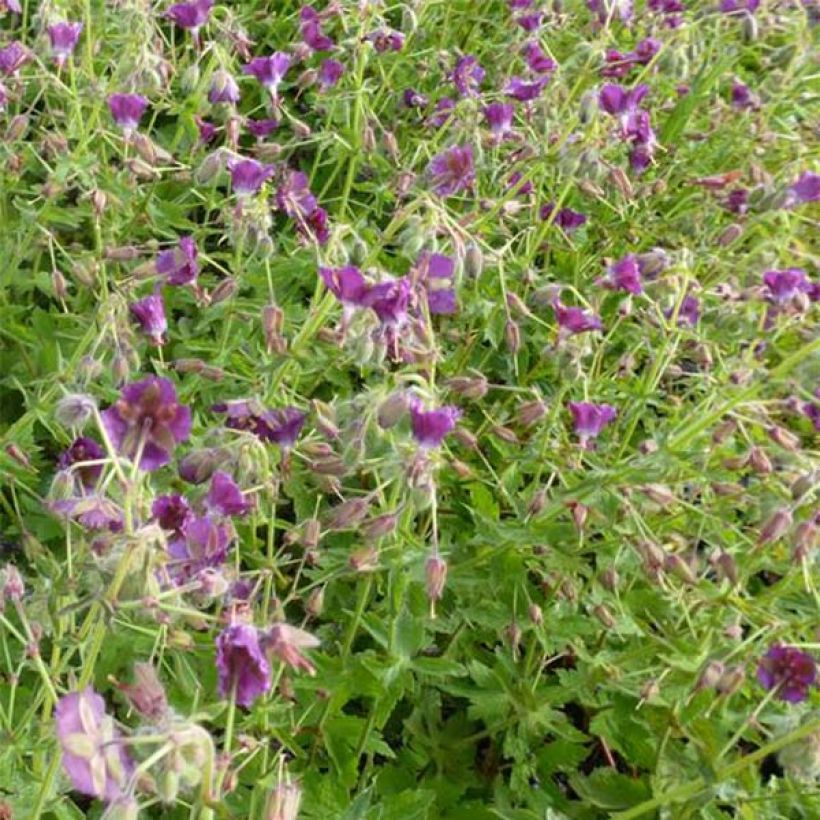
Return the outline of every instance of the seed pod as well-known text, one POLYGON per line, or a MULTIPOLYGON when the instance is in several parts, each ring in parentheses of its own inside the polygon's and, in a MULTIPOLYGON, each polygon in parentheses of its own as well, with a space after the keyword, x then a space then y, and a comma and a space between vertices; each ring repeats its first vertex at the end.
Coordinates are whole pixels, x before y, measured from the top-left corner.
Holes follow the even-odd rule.
POLYGON ((610 610, 603 604, 599 604, 592 608, 593 613, 603 626, 608 629, 612 629, 616 623, 615 619, 610 610))
POLYGON ((774 512, 764 524, 757 539, 757 545, 761 546, 778 541, 791 527, 793 522, 792 514, 788 508, 780 508, 774 512))
POLYGON ((238 284, 236 279, 232 277, 226 277, 219 282, 212 292, 210 298, 211 304, 217 304, 233 297, 238 290, 238 284))
POLYGON ((490 429, 491 435, 506 443, 513 444, 518 444, 519 440, 517 435, 511 428, 501 425, 493 425, 490 429))
POLYGON ((378 562, 379 555, 377 549, 373 547, 367 547, 354 551, 350 556, 348 562, 349 566, 356 572, 365 573, 376 571, 379 567, 378 562))
POLYGON ((483 376, 475 377, 462 376, 460 377, 454 377, 446 380, 445 385, 456 394, 462 397, 473 400, 477 400, 483 397, 488 392, 489 386, 488 381, 483 376))
POLYGON ((516 421, 523 427, 528 428, 532 426, 542 419, 548 411, 548 406, 541 399, 537 399, 521 404, 516 411, 516 421))

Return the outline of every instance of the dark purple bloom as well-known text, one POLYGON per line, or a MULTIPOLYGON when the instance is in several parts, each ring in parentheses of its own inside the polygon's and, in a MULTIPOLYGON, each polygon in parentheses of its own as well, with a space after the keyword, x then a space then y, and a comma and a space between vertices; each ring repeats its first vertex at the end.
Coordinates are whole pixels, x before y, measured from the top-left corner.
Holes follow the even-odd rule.
POLYGON ((448 196, 458 192, 471 189, 474 183, 475 175, 472 146, 453 146, 434 157, 429 166, 429 171, 434 191, 441 196, 448 196))
MULTIPOLYGON (((75 465, 90 461, 99 461, 105 457, 104 451, 96 441, 84 436, 80 436, 59 456, 58 467, 62 470, 68 469, 75 465)), ((83 487, 89 489, 94 487, 102 472, 102 464, 88 464, 83 466, 76 467, 72 472, 78 476, 83 487)))
POLYGON ((449 257, 443 254, 424 252, 417 263, 415 274, 418 282, 424 285, 428 308, 432 315, 447 315, 455 313, 457 308, 455 293, 453 286, 453 279, 455 268, 454 261, 449 257))
POLYGON ((300 234, 306 238, 314 240, 320 245, 326 245, 330 237, 330 230, 328 214, 324 208, 317 206, 307 216, 302 219, 297 219, 296 227, 300 234))
POLYGON ((641 84, 630 90, 616 84, 605 84, 599 93, 599 105, 601 109, 612 116, 616 116, 636 110, 650 89, 647 84, 641 84))
POLYGON ((426 449, 440 446, 446 435, 452 431, 461 415, 461 411, 453 406, 446 406, 433 410, 426 411, 419 399, 412 399, 409 406, 413 438, 421 447, 426 449))
POLYGON ((272 166, 263 164, 253 159, 240 159, 228 162, 228 166, 231 176, 232 189, 238 196, 248 196, 257 193, 265 182, 273 175, 274 170, 272 166))
POLYGON ((457 60, 452 76, 452 80, 457 91, 460 96, 465 97, 478 96, 480 84, 484 80, 485 72, 474 55, 465 55, 457 60))
POLYGON ((614 263, 608 268, 607 277, 603 282, 604 286, 614 290, 627 292, 636 295, 642 293, 642 286, 639 266, 635 255, 631 254, 614 263))
POLYGON ((248 119, 245 123, 247 130, 255 137, 259 140, 263 140, 276 130, 280 124, 278 120, 269 118, 269 119, 256 120, 248 119))
POLYGON ((552 306, 559 328, 559 332, 563 335, 572 335, 604 329, 599 317, 593 313, 574 306, 565 306, 557 299, 552 302, 552 306))
POLYGON ((183 2, 172 5, 165 15, 181 28, 189 30, 198 44, 199 31, 208 21, 213 4, 213 0, 192 0, 192 2, 183 2))
POLYGON ((223 103, 234 104, 238 102, 241 96, 239 87, 235 79, 231 73, 223 69, 218 69, 213 75, 208 95, 208 99, 211 104, 216 104, 223 103))
MULTIPOLYGON (((686 295, 683 300, 678 311, 677 318, 677 322, 679 326, 686 326, 693 327, 698 323, 700 316, 700 304, 698 299, 691 295, 686 295)), ((665 318, 672 318, 675 309, 674 307, 664 311, 665 318)))
POLYGON ((543 76, 533 80, 527 80, 518 76, 512 76, 505 87, 504 92, 507 96, 523 102, 529 102, 539 97, 549 81, 549 77, 543 76))
POLYGON ((306 219, 317 207, 317 201, 309 188, 309 181, 307 175, 300 171, 289 170, 277 189, 276 194, 277 207, 291 218, 300 219, 306 219))
POLYGON ((141 95, 121 93, 116 93, 108 96, 108 103, 111 114, 117 125, 123 130, 125 134, 129 134, 137 128, 148 104, 147 99, 141 95))
POLYGON ((199 271, 197 260, 198 253, 193 237, 187 236, 180 239, 177 247, 160 252, 157 257, 155 265, 157 274, 166 278, 167 283, 171 285, 183 285, 195 282, 199 271))
POLYGON ((540 25, 543 18, 543 12, 534 12, 529 14, 519 16, 515 18, 515 22, 525 31, 529 33, 537 30, 540 25))
POLYGON ((183 532, 186 524, 193 519, 193 512, 186 498, 178 494, 169 494, 157 497, 152 504, 152 515, 162 529, 172 533, 177 537, 183 537, 183 532))
POLYGON ((209 491, 206 497, 206 504, 209 509, 225 516, 243 516, 253 508, 253 503, 244 496, 241 490, 231 477, 226 472, 218 471, 213 474, 209 491))
POLYGON ((0 50, 0 72, 10 76, 15 75, 23 65, 31 59, 31 53, 18 41, 13 41, 0 50))
POLYGON ((139 454, 139 468, 148 471, 153 471, 169 462, 175 445, 186 440, 191 432, 191 412, 189 407, 178 404, 175 388, 169 380, 154 376, 142 380, 125 386, 119 399, 101 414, 106 431, 113 444, 122 455, 133 459, 139 454))
POLYGON ((647 65, 660 50, 662 45, 660 41, 652 37, 648 37, 640 41, 637 45, 634 51, 635 58, 637 62, 643 65, 647 65))
POLYGON ((617 411, 613 406, 606 404, 597 404, 586 402, 569 402, 568 407, 573 417, 574 429, 584 446, 589 439, 597 437, 603 429, 617 417, 617 411))
POLYGON ((801 204, 820 201, 820 175, 808 171, 804 171, 798 178, 789 189, 789 197, 792 204, 800 203, 801 204))
POLYGON ((820 432, 820 403, 810 402, 804 402, 800 407, 800 411, 811 421, 815 430, 820 432))
POLYGON ((816 663, 812 656, 796 647, 777 644, 771 647, 758 664, 757 677, 761 685, 768 690, 777 689, 777 695, 781 700, 791 703, 797 703, 805 700, 811 687, 815 684, 817 675, 816 663))
POLYGON ((537 74, 550 74, 555 70, 556 64, 554 60, 545 53, 537 42, 533 41, 529 41, 524 46, 522 50, 525 60, 530 70, 537 74))
POLYGON ((77 22, 60 22, 48 26, 47 30, 51 45, 53 55, 58 66, 63 66, 74 51, 80 36, 83 29, 83 23, 77 22))
POLYGON ((741 215, 747 212, 748 208, 748 201, 749 193, 748 189, 742 188, 734 188, 727 196, 723 203, 724 207, 731 212, 741 215))
POLYGON ((495 102, 486 106, 483 111, 486 120, 492 134, 496 140, 501 140, 511 129, 511 124, 515 109, 513 104, 507 103, 495 102))
POLYGON ((404 105, 408 108, 425 108, 428 104, 428 98, 419 92, 411 88, 407 88, 403 93, 402 98, 404 105))
POLYGON ((231 624, 216 639, 217 652, 216 663, 219 675, 219 692, 222 697, 227 697, 235 691, 236 704, 243 707, 250 707, 257 698, 270 690, 271 684, 271 674, 268 662, 260 645, 258 629, 248 624, 231 624))
POLYGON ((155 346, 161 346, 164 342, 164 337, 168 327, 162 296, 159 291, 131 304, 129 309, 132 315, 138 323, 142 332, 146 334, 155 346))
POLYGON ((304 6, 300 12, 300 29, 303 40, 308 47, 315 51, 326 51, 332 49, 334 45, 334 41, 322 32, 320 16, 312 6, 304 6))
POLYGON ((438 128, 442 127, 450 118, 454 113, 456 104, 454 100, 448 97, 444 97, 437 102, 435 108, 434 113, 430 116, 428 121, 433 127, 438 128))
POLYGON ((796 268, 790 268, 783 270, 771 270, 764 273, 763 280, 768 299, 775 304, 782 305, 790 301, 799 293, 807 291, 809 284, 804 270, 796 268))
POLYGON ((383 325, 390 326, 399 326, 405 322, 410 299, 411 285, 405 277, 400 279, 387 281, 370 287, 363 301, 365 306, 370 307, 376 314, 383 325))
POLYGON ((283 52, 276 52, 268 57, 256 57, 243 67, 244 73, 254 76, 260 83, 272 96, 276 97, 280 83, 286 74, 292 62, 292 56, 283 52))
POLYGON ((293 446, 307 418, 303 412, 294 407, 272 410, 264 409, 255 402, 246 400, 239 400, 214 405, 212 409, 216 412, 227 414, 226 426, 231 429, 250 431, 264 441, 274 442, 283 447, 293 446))
POLYGON ((368 286, 359 269, 353 266, 347 266, 335 269, 320 267, 318 272, 326 286, 337 298, 346 307, 362 306, 368 291, 368 286))
POLYGON ((344 65, 339 61, 332 59, 324 59, 320 65, 318 76, 320 88, 324 91, 335 86, 338 82, 344 72, 344 65))
POLYGON ((54 715, 56 734, 60 745, 62 764, 75 789, 84 794, 110 802, 120 798, 135 768, 112 718, 106 714, 104 699, 89 686, 83 690, 67 694, 60 698, 56 706, 54 715))
POLYGON ((523 176, 522 172, 517 171, 510 175, 507 186, 507 189, 516 188, 515 193, 519 196, 525 196, 530 194, 534 191, 534 187, 532 181, 528 180, 518 185, 523 176))
POLYGON ((562 229, 568 232, 577 229, 586 223, 587 219, 586 215, 568 208, 560 209, 554 217, 555 206, 555 202, 549 202, 542 206, 539 213, 542 220, 546 220, 553 219, 553 223, 562 229))
POLYGON ((217 127, 209 121, 197 115, 194 118, 196 123, 199 136, 199 141, 203 146, 208 144, 217 136, 217 127))
POLYGON ((397 31, 390 29, 379 29, 365 36, 364 40, 372 43, 375 49, 379 53, 383 53, 387 51, 400 51, 404 44, 404 35, 397 31))
POLYGON ((743 83, 735 81, 732 85, 731 92, 731 103, 733 107, 739 109, 748 108, 753 106, 753 101, 751 92, 748 86, 743 83))
POLYGON ((636 56, 632 53, 623 54, 619 51, 615 49, 607 49, 605 56, 605 65, 601 72, 604 77, 616 79, 626 76, 631 70, 636 61, 636 56))

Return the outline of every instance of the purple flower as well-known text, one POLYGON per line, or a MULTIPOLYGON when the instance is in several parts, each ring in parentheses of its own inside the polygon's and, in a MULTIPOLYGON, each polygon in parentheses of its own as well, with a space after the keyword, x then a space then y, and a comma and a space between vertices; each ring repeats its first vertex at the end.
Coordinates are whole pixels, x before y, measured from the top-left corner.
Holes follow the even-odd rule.
POLYGON ((31 53, 18 41, 13 41, 0 50, 0 72, 9 76, 15 75, 23 65, 31 59, 31 53))
POLYGON ((288 407, 276 410, 268 410, 251 401, 239 400, 217 404, 212 407, 213 411, 227 414, 226 426, 231 429, 250 431, 263 441, 274 442, 283 447, 293 446, 307 418, 303 412, 294 407, 288 407))
POLYGON ((152 515, 162 529, 172 533, 177 537, 181 538, 186 524, 193 519, 193 512, 186 498, 178 494, 169 494, 156 497, 152 505, 152 515))
POLYGON ((746 11, 753 14, 759 6, 760 0, 720 0, 719 8, 722 13, 729 14, 746 11))
POLYGON ((157 292, 131 304, 129 309, 132 315, 138 323, 142 332, 146 334, 155 346, 160 346, 164 344, 164 337, 168 327, 161 293, 157 292))
POLYGON ((627 292, 636 295, 641 294, 643 289, 641 281, 640 270, 636 256, 630 254, 608 267, 607 278, 603 281, 604 286, 614 290, 627 292))
POLYGON ((248 119, 245 123, 247 130, 258 140, 263 140, 276 130, 279 125, 279 121, 275 119, 269 118, 268 119, 256 120, 248 119))
POLYGON ((363 304, 373 310, 383 325, 391 327, 399 326, 405 323, 410 299, 411 289, 410 282, 405 278, 390 280, 370 287, 363 300, 363 304))
POLYGON ((640 41, 635 48, 634 55, 637 62, 643 65, 649 64, 654 57, 660 50, 662 45, 660 41, 652 37, 648 37, 640 41))
POLYGON ((586 402, 569 402, 568 406, 573 418, 574 429, 582 444, 586 446, 587 441, 598 436, 602 430, 616 418, 617 412, 613 406, 606 404, 597 404, 586 402))
POLYGON ((172 5, 165 15, 181 28, 190 30, 195 42, 199 43, 199 29, 208 22, 214 0, 192 0, 192 2, 183 2, 172 5))
POLYGON ((176 248, 165 250, 158 254, 155 265, 157 274, 166 278, 167 283, 171 285, 186 285, 196 281, 199 271, 197 260, 198 253, 193 237, 181 237, 176 248))
POLYGON ((244 73, 254 76, 272 97, 276 97, 280 83, 286 74, 292 62, 292 56, 283 52, 276 52, 268 57, 256 57, 243 67, 244 73))
POLYGON ((440 128, 448 121, 455 111, 456 104, 454 100, 448 97, 444 97, 436 103, 434 112, 428 119, 429 124, 436 128, 440 128))
MULTIPOLYGON (((812 423, 815 430, 820 432, 820 403, 811 402, 805 402, 800 405, 800 412, 808 418, 812 423)), ((819 393, 816 390, 816 395, 819 393)))
POLYGON ((409 407, 413 437, 422 448, 427 449, 440 446, 446 435, 452 431, 461 415, 461 411, 457 407, 451 406, 446 406, 433 410, 426 411, 419 399, 415 398, 410 402, 409 407))
POLYGON ((111 114, 116 124, 128 135, 137 128, 148 104, 147 99, 141 95, 121 93, 116 93, 108 96, 108 103, 111 114))
POLYGON ((182 538, 172 538, 168 545, 172 575, 180 583, 194 577, 204 570, 222 566, 227 558, 228 551, 235 534, 230 522, 218 521, 208 515, 193 517, 186 518, 181 529, 182 538))
POLYGON ((518 171, 512 173, 508 179, 507 190, 514 188, 517 196, 525 196, 531 194, 534 190, 534 186, 531 180, 528 180, 522 183, 518 187, 518 184, 523 177, 523 173, 518 171))
POLYGON ((206 499, 206 507, 224 516, 244 516, 254 507, 253 503, 245 497, 239 487, 227 473, 218 471, 213 474, 209 490, 206 499))
POLYGON ((751 92, 748 86, 740 82, 736 81, 732 83, 731 94, 731 103, 733 107, 738 109, 749 108, 753 106, 753 101, 751 92))
POLYGON ((505 87, 504 92, 507 96, 522 102, 529 102, 539 97, 549 81, 549 77, 544 76, 533 80, 527 80, 518 76, 512 76, 505 87))
POLYGON ((51 510, 59 516, 75 520, 84 527, 91 531, 106 530, 112 532, 121 532, 123 528, 124 516, 122 509, 113 502, 99 494, 89 494, 52 502, 48 505, 51 510))
POLYGON ((473 97, 478 96, 478 90, 485 76, 485 72, 474 55, 465 55, 457 60, 452 76, 452 80, 457 91, 461 97, 473 97))
POLYGON ((605 56, 605 65, 601 72, 604 77, 617 79, 626 76, 631 70, 636 60, 634 53, 623 54, 615 49, 607 49, 605 56))
POLYGON ((617 12, 619 20, 623 23, 629 23, 633 15, 633 7, 632 0, 610 0, 610 2, 605 2, 605 0, 587 0, 587 6, 597 17, 598 22, 602 25, 606 24, 613 11, 617 12))
POLYGON ((411 88, 408 88, 404 90, 402 97, 403 104, 408 108, 423 108, 427 106, 429 101, 427 97, 419 92, 411 88))
POLYGON ((207 145, 216 137, 217 131, 217 127, 209 121, 197 115, 194 116, 199 136, 199 142, 203 145, 207 145))
POLYGON ((537 74, 549 74, 553 72, 557 66, 554 60, 545 53, 537 42, 533 41, 529 41, 523 47, 522 52, 530 70, 537 74))
POLYGON ((601 109, 612 116, 616 116, 636 110, 650 89, 647 84, 641 84, 630 90, 619 85, 610 83, 603 86, 599 93, 598 103, 601 109))
POLYGON ((515 110, 514 105, 510 103, 495 102, 486 106, 483 110, 484 115, 491 132, 494 138, 499 141, 510 132, 512 120, 515 110))
POLYGON ((368 286, 363 276, 358 268, 353 266, 347 266, 336 269, 320 267, 319 273, 325 285, 345 307, 354 307, 364 305, 364 299, 368 292, 368 286))
POLYGON ((63 66, 71 55, 76 46, 83 29, 83 23, 77 22, 60 22, 47 26, 47 32, 50 40, 52 51, 55 61, 59 67, 63 66))
POLYGON ((572 335, 604 329, 599 317, 593 313, 574 306, 565 306, 557 299, 552 302, 552 306, 559 328, 559 333, 563 335, 572 335))
POLYGON ((223 69, 218 69, 212 76, 208 97, 209 102, 214 105, 221 103, 235 104, 239 101, 241 96, 239 87, 235 79, 231 73, 223 69))
POLYGON ((812 656, 795 647, 777 644, 771 647, 759 662, 757 670, 758 681, 767 690, 777 689, 777 695, 781 700, 791 703, 797 703, 805 700, 811 687, 815 684, 817 675, 816 664, 812 656))
POLYGON ((801 204, 820 201, 820 175, 808 171, 804 171, 798 178, 789 189, 789 194, 790 204, 801 204))
POLYGON ((216 639, 217 654, 216 661, 219 678, 219 692, 222 697, 228 697, 234 690, 237 705, 244 707, 250 707, 257 697, 269 691, 271 686, 271 674, 269 665, 260 646, 258 630, 254 627, 246 624, 231 624, 216 639))
MULTIPOLYGON (((99 461, 105 457, 104 451, 96 441, 84 436, 80 436, 61 454, 57 462, 59 469, 66 470, 78 464, 90 461, 99 461)), ((71 471, 77 474, 83 487, 90 489, 94 487, 102 472, 103 464, 89 464, 77 467, 71 471)))
POLYGON ((418 282, 424 285, 428 308, 432 315, 447 315, 455 313, 457 308, 455 293, 453 286, 453 278, 455 269, 454 260, 443 254, 424 252, 419 258, 415 272, 418 282))
POLYGON ((324 208, 316 206, 304 219, 297 219, 296 227, 300 234, 306 238, 315 240, 320 245, 326 245, 330 237, 330 233, 329 220, 327 212, 324 208))
MULTIPOLYGON (((686 326, 693 327, 698 323, 700 316, 700 304, 698 299, 690 295, 686 295, 683 300, 678 311, 677 320, 678 326, 686 326)), ((674 313, 674 307, 664 311, 665 318, 671 318, 674 313)))
POLYGON ((232 189, 238 196, 249 196, 258 192, 262 186, 273 174, 274 170, 272 166, 265 165, 253 159, 240 159, 229 161, 228 166, 231 176, 232 189))
POLYGON ((525 31, 529 33, 537 30, 540 25, 543 18, 543 12, 534 12, 529 14, 518 16, 515 20, 516 24, 520 26, 525 31))
POLYGON ((315 51, 326 51, 332 49, 334 45, 334 41, 323 33, 321 29, 321 22, 319 14, 310 6, 304 6, 300 12, 300 29, 303 40, 308 47, 315 51))
POLYGON ((553 217, 553 223, 565 231, 569 232, 583 226, 587 221, 587 217, 583 214, 568 208, 560 209, 554 217, 555 206, 555 202, 549 202, 542 206, 539 213, 542 220, 547 220, 553 217))
POLYGON ((747 212, 748 208, 748 201, 749 193, 748 189, 742 188, 736 188, 729 192, 723 203, 724 207, 731 212, 741 215, 747 212))
POLYGON ((317 207, 317 201, 309 188, 309 181, 307 175, 300 171, 290 170, 276 190, 276 201, 278 209, 295 219, 306 219, 317 207))
POLYGON ((344 65, 339 61, 332 59, 324 59, 320 65, 318 76, 320 89, 325 91, 335 86, 338 82, 344 72, 344 65))
POLYGON ((447 196, 472 188, 475 178, 472 146, 454 146, 434 157, 429 166, 429 172, 433 185, 433 190, 441 196, 447 196))
POLYGON ((104 700, 89 686, 82 691, 69 693, 60 698, 55 709, 55 728, 61 751, 62 764, 75 789, 81 793, 107 801, 114 801, 124 794, 124 789, 135 767, 120 737, 112 718, 106 714, 104 700))
POLYGON ((16 14, 22 14, 22 8, 19 0, 0 0, 0 12, 8 11, 8 12, 16 14))
POLYGON ((119 399, 101 414, 106 431, 113 444, 122 455, 134 459, 139 453, 139 468, 148 471, 153 471, 168 463, 175 445, 186 440, 190 436, 191 424, 191 412, 189 407, 178 404, 175 388, 169 380, 154 376, 125 386, 119 399))
POLYGON ((390 29, 379 29, 365 36, 364 40, 373 44, 375 50, 379 53, 383 53, 387 51, 400 51, 404 44, 404 35, 397 31, 390 29))
POLYGON ((805 271, 796 267, 783 270, 771 270, 764 273, 763 280, 769 301, 781 305, 791 301, 798 293, 806 292, 809 286, 805 271))
POLYGON ((511 11, 520 10, 528 8, 533 4, 533 0, 507 0, 508 7, 511 11))

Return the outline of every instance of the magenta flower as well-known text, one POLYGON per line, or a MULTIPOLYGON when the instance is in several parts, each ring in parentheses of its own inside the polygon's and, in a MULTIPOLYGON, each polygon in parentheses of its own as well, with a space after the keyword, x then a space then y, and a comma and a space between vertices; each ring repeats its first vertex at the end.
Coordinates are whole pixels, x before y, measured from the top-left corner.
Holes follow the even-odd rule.
POLYGON ((749 193, 748 189, 742 188, 736 188, 728 193, 722 204, 729 211, 741 215, 746 213, 748 209, 748 203, 749 193))
POLYGON ((453 146, 432 159, 428 169, 433 185, 433 191, 442 196, 448 196, 458 192, 471 189, 475 180, 475 175, 472 146, 453 146))
POLYGON ((561 208, 553 218, 555 207, 555 202, 549 202, 542 206, 539 212, 540 218, 546 221, 552 217, 553 224, 568 232, 572 231, 584 225, 587 221, 586 215, 568 208, 561 208))
POLYGON ((302 39, 308 47, 315 51, 327 51, 333 48, 334 44, 333 40, 322 32, 320 16, 312 6, 304 6, 300 11, 300 28, 302 39))
POLYGON ((525 60, 530 70, 536 74, 550 74, 556 69, 557 65, 554 60, 543 51, 538 42, 534 41, 529 41, 523 47, 522 52, 525 60))
MULTIPOLYGON (((700 303, 698 299, 691 295, 686 295, 681 304, 678 313, 677 322, 679 326, 684 326, 693 327, 698 323, 700 316, 700 303)), ((674 311, 674 307, 664 311, 665 318, 672 318, 674 311)))
POLYGON ((364 300, 368 292, 368 286, 359 269, 353 266, 346 266, 341 268, 335 269, 320 267, 319 274, 326 286, 346 308, 351 309, 365 304, 364 300))
POLYGON ((412 398, 409 405, 412 433, 415 440, 424 450, 440 446, 444 439, 455 427, 458 420, 461 416, 461 411, 455 406, 446 406, 433 410, 425 410, 420 400, 412 398))
POLYGON ((804 171, 798 178, 789 189, 789 196, 790 204, 802 204, 820 201, 820 175, 808 171, 804 171))
POLYGON ((502 140, 511 130, 512 121, 515 110, 514 105, 509 103, 494 102, 486 106, 483 111, 487 124, 490 129, 491 133, 496 141, 502 140))
POLYGON ((24 45, 18 41, 13 41, 0 50, 0 72, 8 76, 12 76, 16 75, 20 68, 31 59, 31 55, 24 45))
POLYGON ((317 200, 310 190, 308 176, 300 171, 290 170, 276 190, 276 201, 278 209, 295 219, 306 219, 317 207, 317 200))
POLYGON ((447 315, 455 313, 457 309, 453 280, 455 265, 453 259, 445 255, 425 251, 421 255, 416 266, 416 277, 418 282, 424 286, 424 292, 430 313, 434 315, 447 315))
POLYGON ((207 145, 217 136, 217 127, 211 122, 202 118, 198 115, 195 115, 194 119, 196 124, 199 136, 199 143, 203 145, 207 145))
POLYGON ((815 685, 817 674, 816 664, 812 656, 795 647, 777 644, 771 647, 759 662, 757 670, 757 679, 766 690, 776 689, 778 698, 789 703, 797 703, 805 700, 811 687, 815 685))
POLYGON ((298 232, 307 239, 316 241, 320 245, 326 245, 330 237, 330 231, 329 220, 327 212, 324 208, 316 206, 304 219, 298 219, 296 225, 298 232))
POLYGON ((583 446, 587 445, 588 440, 597 437, 603 429, 617 417, 617 411, 613 406, 606 404, 597 404, 586 402, 569 402, 568 407, 573 417, 574 431, 578 436, 583 446))
POLYGON ((324 59, 320 65, 318 75, 320 90, 325 91, 335 86, 338 82, 344 72, 344 65, 339 61, 332 59, 324 59))
POLYGON ((57 463, 59 469, 64 470, 80 465, 72 469, 72 473, 76 474, 84 488, 91 489, 95 486, 102 472, 103 464, 82 464, 85 462, 102 460, 105 456, 103 449, 96 441, 85 436, 79 436, 60 456, 57 463))
POLYGON ((193 237, 188 236, 180 238, 177 248, 165 250, 158 254, 155 265, 157 274, 166 278, 167 283, 171 285, 184 285, 194 283, 197 278, 199 271, 197 260, 198 253, 193 237))
POLYGON ((797 268, 790 268, 783 270, 771 270, 764 273, 763 280, 767 293, 767 298, 772 302, 778 305, 782 305, 792 300, 800 293, 808 291, 809 283, 804 270, 797 268))
POLYGON ((173 531, 174 535, 168 542, 171 575, 179 583, 183 583, 195 577, 205 570, 220 567, 225 563, 231 543, 236 534, 230 522, 216 520, 209 515, 188 517, 179 531, 173 531))
POLYGON ((218 471, 213 474, 209 490, 205 500, 206 505, 210 510, 225 516, 245 516, 254 506, 253 502, 245 497, 230 475, 222 471, 218 471))
POLYGON ((258 120, 247 119, 245 123, 247 130, 258 140, 263 140, 276 130, 280 124, 278 120, 271 118, 258 120))
POLYGON ((247 400, 238 400, 217 404, 212 407, 212 411, 227 414, 226 426, 230 429, 241 430, 251 432, 264 441, 276 443, 283 447, 290 447, 295 443, 306 419, 306 414, 294 407, 287 407, 282 409, 270 410, 260 407, 256 402, 247 400))
POLYGON ((643 65, 649 64, 656 54, 660 51, 662 44, 659 40, 649 37, 640 41, 635 48, 634 55, 637 62, 643 65))
POLYGON ((451 117, 454 113, 456 104, 454 100, 448 97, 444 97, 436 103, 434 113, 428 119, 429 124, 436 128, 441 128, 451 117))
POLYGON ((630 254, 609 266, 606 277, 603 281, 604 286, 613 290, 626 292, 635 295, 640 295, 643 291, 639 265, 635 254, 630 254))
POLYGON ((389 280, 370 287, 363 300, 363 304, 374 311, 382 324, 389 327, 397 327, 403 325, 407 318, 407 311, 409 306, 411 291, 411 285, 405 277, 397 280, 389 280))
POLYGON ((605 64, 600 73, 605 77, 615 79, 623 78, 630 72, 636 61, 635 56, 632 52, 624 54, 615 49, 607 49, 605 55, 605 64))
POLYGON ((244 73, 254 76, 273 98, 277 97, 278 89, 291 64, 292 56, 284 52, 277 52, 268 57, 256 57, 243 67, 244 73))
POLYGON ((216 639, 217 654, 216 661, 219 679, 219 692, 222 697, 227 697, 235 691, 236 704, 243 707, 250 707, 257 698, 271 689, 271 674, 269 665, 260 645, 258 629, 248 624, 231 624, 216 639))
POLYGON ((160 346, 164 344, 164 339, 168 326, 162 296, 157 292, 131 304, 129 310, 139 325, 142 332, 146 334, 154 346, 160 346))
POLYGON ((404 35, 397 31, 390 29, 379 29, 365 36, 364 40, 373 44, 375 50, 379 53, 384 53, 388 51, 397 51, 401 50, 404 44, 404 35))
POLYGON ((565 306, 557 299, 551 302, 558 326, 560 335, 573 335, 603 329, 603 325, 599 317, 593 313, 574 306, 565 306))
POLYGON ((120 737, 112 718, 106 714, 104 700, 90 686, 79 692, 72 692, 60 698, 55 709, 56 734, 60 745, 62 764, 75 789, 84 794, 111 802, 122 796, 126 785, 135 767, 120 737))
POLYGON ((178 538, 182 538, 186 524, 194 518, 193 512, 186 498, 178 493, 159 496, 154 500, 151 510, 154 518, 162 529, 171 533, 178 538))
POLYGON ((218 69, 212 76, 208 97, 209 102, 214 105, 221 103, 235 104, 239 101, 241 96, 239 87, 235 79, 231 73, 223 69, 218 69))
POLYGON ((83 23, 77 22, 60 22, 48 26, 47 31, 50 41, 53 56, 59 68, 63 67, 76 47, 83 28, 83 23))
POLYGON ((539 97, 549 81, 549 77, 543 76, 533 80, 527 80, 517 76, 512 76, 505 87, 504 92, 507 96, 522 102, 529 102, 539 97))
POLYGON ((264 183, 274 174, 273 166, 265 165, 253 159, 240 159, 229 161, 228 166, 231 176, 232 190, 240 197, 253 195, 258 192, 264 183))
POLYGON ((603 86, 599 93, 598 101, 601 109, 612 116, 619 116, 636 110, 649 91, 648 85, 641 84, 632 89, 626 89, 619 85, 610 83, 603 86))
POLYGON ((190 436, 191 424, 191 412, 189 407, 178 404, 175 388, 169 380, 154 376, 150 376, 144 380, 127 385, 123 388, 120 399, 101 414, 106 431, 112 442, 121 454, 132 459, 139 455, 139 468, 148 471, 153 471, 169 462, 175 445, 186 440, 190 436))
POLYGON ((192 2, 183 2, 172 5, 165 14, 179 27, 190 31, 195 43, 199 45, 199 29, 208 22, 214 0, 192 0, 192 2))
POLYGON ((147 99, 141 95, 121 93, 116 93, 108 96, 108 103, 111 114, 115 122, 123 131, 127 135, 136 130, 148 104, 147 99))
POLYGON ((485 72, 474 55, 465 55, 457 60, 453 73, 451 78, 458 93, 462 97, 473 97, 478 96, 480 86, 485 77, 485 72))

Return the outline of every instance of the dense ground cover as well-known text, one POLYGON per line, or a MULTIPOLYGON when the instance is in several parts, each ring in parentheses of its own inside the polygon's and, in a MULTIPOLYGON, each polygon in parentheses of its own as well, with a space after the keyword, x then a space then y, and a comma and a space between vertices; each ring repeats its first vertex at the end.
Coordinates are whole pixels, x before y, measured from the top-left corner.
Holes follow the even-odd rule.
POLYGON ((0 25, 0 535, 0 817, 361 818, 818 817, 820 752, 816 430, 820 427, 816 315, 817 281, 817 7, 810 2, 558 0, 266 3, 2 2, 0 25))

